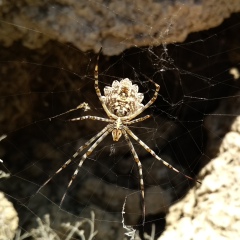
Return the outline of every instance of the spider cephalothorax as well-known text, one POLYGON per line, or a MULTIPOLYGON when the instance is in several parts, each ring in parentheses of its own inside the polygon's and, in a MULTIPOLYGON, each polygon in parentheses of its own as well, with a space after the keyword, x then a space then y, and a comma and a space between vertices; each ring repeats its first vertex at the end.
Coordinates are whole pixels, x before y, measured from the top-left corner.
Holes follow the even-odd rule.
POLYGON ((102 96, 103 102, 104 102, 111 113, 119 117, 129 116, 138 110, 143 107, 142 101, 144 97, 142 93, 138 93, 138 87, 136 84, 132 84, 131 80, 127 78, 125 78, 120 81, 114 80, 111 87, 108 86, 104 88, 104 95, 106 96, 102 96))
MULTIPOLYGON (((114 80, 111 87, 105 87, 104 92, 105 96, 102 96, 98 84, 98 62, 95 67, 94 77, 95 79, 95 90, 97 95, 108 118, 104 118, 95 116, 87 116, 71 119, 68 121, 91 120, 96 120, 109 123, 101 131, 94 136, 78 149, 76 153, 62 165, 62 167, 57 170, 55 174, 51 177, 40 187, 38 191, 43 187, 57 174, 69 165, 84 149, 89 147, 85 154, 83 154, 78 166, 73 175, 68 185, 69 189, 79 170, 86 159, 106 136, 112 133, 113 141, 118 141, 121 136, 123 135, 128 145, 139 170, 140 184, 142 200, 143 224, 145 220, 144 186, 142 171, 142 166, 140 161, 129 136, 133 138, 137 142, 156 159, 161 162, 170 169, 178 173, 180 173, 187 178, 193 180, 192 178, 184 174, 162 159, 131 131, 128 126, 148 119, 150 115, 134 119, 153 104, 157 97, 160 87, 158 84, 149 79, 155 86, 156 88, 152 98, 144 105, 141 103, 144 97, 142 93, 138 93, 138 86, 134 84, 127 78, 123 79, 120 81, 114 80)), ((66 191, 62 198, 60 205, 60 207, 66 195, 66 191)), ((73 111, 74 110, 70 110, 65 113, 73 111)), ((63 115, 61 114, 57 116, 63 115)))
POLYGON ((115 121, 113 125, 112 135, 113 141, 118 141, 122 135, 123 125, 124 124, 121 120, 120 117, 116 120, 115 121))

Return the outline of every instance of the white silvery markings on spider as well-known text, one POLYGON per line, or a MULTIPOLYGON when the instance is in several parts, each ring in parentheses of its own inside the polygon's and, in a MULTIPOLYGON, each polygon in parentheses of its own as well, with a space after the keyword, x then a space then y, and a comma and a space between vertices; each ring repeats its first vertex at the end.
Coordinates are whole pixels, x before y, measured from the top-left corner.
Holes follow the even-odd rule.
MULTIPOLYGON (((100 50, 94 72, 95 83, 94 85, 96 93, 108 118, 104 118, 96 116, 92 116, 88 115, 68 120, 69 121, 92 120, 107 122, 110 123, 78 149, 76 153, 69 159, 40 187, 38 191, 42 188, 57 174, 69 165, 85 148, 90 147, 85 154, 83 154, 77 168, 73 174, 67 188, 68 189, 77 175, 81 167, 85 160, 108 134, 112 133, 113 141, 118 141, 122 135, 123 135, 132 153, 134 159, 138 167, 140 180, 139 182, 141 190, 143 223, 144 223, 145 219, 144 187, 144 184, 142 170, 142 165, 131 141, 129 137, 130 136, 136 141, 148 152, 156 159, 164 164, 165 166, 174 171, 181 174, 187 178, 193 180, 193 178, 184 174, 162 159, 131 131, 128 126, 148 119, 150 115, 134 119, 154 103, 158 95, 160 88, 161 87, 150 79, 148 79, 156 88, 152 98, 144 106, 142 102, 144 95, 138 92, 138 87, 136 84, 132 84, 132 81, 127 78, 120 80, 121 81, 114 80, 111 87, 107 86, 104 89, 104 95, 102 95, 98 84, 98 62, 101 50, 100 50)), ((54 118, 74 110, 76 109, 72 109, 56 116, 54 118)), ((67 191, 63 195, 60 205, 61 206, 67 191)), ((79 107, 75 108, 79 110, 79 107)))

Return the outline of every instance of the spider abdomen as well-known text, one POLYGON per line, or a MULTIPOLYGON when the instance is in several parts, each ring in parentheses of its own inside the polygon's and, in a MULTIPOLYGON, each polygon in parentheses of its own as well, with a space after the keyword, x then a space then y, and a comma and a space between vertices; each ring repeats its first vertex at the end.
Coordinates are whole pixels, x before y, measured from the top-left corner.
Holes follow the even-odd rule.
POLYGON ((111 87, 108 87, 110 86, 104 88, 104 92, 105 96, 102 97, 103 100, 110 112, 119 117, 122 117, 131 115, 144 106, 141 102, 142 102, 143 98, 144 97, 142 93, 138 93, 138 87, 136 84, 132 84, 131 80, 127 78, 125 78, 120 81, 114 80, 111 87))
POLYGON ((112 110, 110 107, 110 111, 116 115, 116 116, 121 117, 129 115, 130 111, 131 113, 130 105, 127 103, 119 101, 115 101, 117 102, 113 103, 112 110))

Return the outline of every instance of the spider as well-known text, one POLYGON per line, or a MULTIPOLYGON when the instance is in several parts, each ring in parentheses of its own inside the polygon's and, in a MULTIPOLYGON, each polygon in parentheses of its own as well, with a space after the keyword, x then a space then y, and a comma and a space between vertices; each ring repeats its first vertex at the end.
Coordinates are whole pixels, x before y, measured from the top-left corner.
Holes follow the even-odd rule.
MULTIPOLYGON (((100 49, 94 71, 94 77, 95 81, 94 85, 96 93, 108 118, 104 118, 96 116, 91 116, 89 115, 67 120, 70 121, 90 120, 107 122, 108 124, 98 133, 89 140, 77 150, 70 159, 69 159, 45 182, 38 190, 38 192, 57 174, 67 167, 84 149, 89 147, 85 154, 83 154, 77 168, 73 174, 66 189, 68 189, 76 177, 81 167, 88 156, 90 156, 93 151, 98 145, 101 142, 105 139, 107 135, 112 134, 113 141, 118 142, 122 135, 123 135, 128 145, 139 170, 139 181, 141 192, 143 224, 145 219, 144 187, 144 184, 142 170, 142 165, 131 141, 129 136, 133 138, 137 142, 156 159, 161 162, 170 169, 184 176, 189 179, 194 180, 194 179, 178 170, 161 158, 141 140, 130 130, 128 126, 145 120, 151 117, 148 115, 135 119, 139 115, 153 104, 157 98, 160 86, 149 78, 148 80, 155 85, 155 91, 151 99, 144 105, 142 101, 144 97, 143 93, 138 93, 138 87, 136 84, 132 84, 131 80, 127 78, 121 79, 120 81, 114 80, 111 87, 107 85, 104 89, 104 95, 101 94, 98 81, 98 65, 101 49, 100 49)), ((54 118, 82 107, 80 104, 78 107, 51 118, 54 118)), ((60 206, 61 206, 66 195, 66 191, 61 199, 60 206)))

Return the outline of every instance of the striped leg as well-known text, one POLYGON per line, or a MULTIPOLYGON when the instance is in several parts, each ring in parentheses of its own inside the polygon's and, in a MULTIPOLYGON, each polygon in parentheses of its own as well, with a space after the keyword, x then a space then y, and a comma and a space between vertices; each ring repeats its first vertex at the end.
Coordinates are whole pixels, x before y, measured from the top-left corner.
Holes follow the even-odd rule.
POLYGON ((135 140, 148 152, 155 158, 161 162, 170 169, 178 173, 191 180, 196 181, 199 183, 202 183, 200 182, 201 181, 195 180, 191 177, 187 175, 186 175, 162 159, 158 156, 157 156, 155 152, 151 149, 142 141, 127 127, 124 128, 129 135, 135 140))
POLYGON ((97 63, 96 63, 94 71, 94 77, 95 81, 94 85, 96 93, 101 103, 103 108, 107 115, 111 118, 116 119, 116 116, 109 111, 106 105, 102 99, 101 91, 100 90, 98 84, 98 67, 99 57, 102 50, 102 48, 101 48, 98 55, 97 59, 97 63))
POLYGON ((99 57, 102 50, 102 48, 101 48, 97 57, 97 62, 95 66, 94 73, 95 84, 94 85, 96 93, 98 97, 101 102, 101 103, 105 105, 102 100, 102 97, 101 92, 98 86, 98 67, 99 57))
POLYGON ((52 176, 39 188, 37 192, 39 192, 52 178, 68 166, 80 153, 80 152, 86 148, 93 142, 100 137, 108 130, 109 126, 108 124, 105 128, 93 137, 78 149, 73 156, 64 163, 52 176))
POLYGON ((84 102, 82 103, 75 108, 73 109, 71 109, 63 113, 56 115, 53 117, 49 118, 50 122, 53 118, 55 118, 68 113, 76 110, 84 108, 82 109, 85 111, 90 110, 90 108, 87 103, 84 102))
POLYGON ((115 121, 107 118, 103 118, 95 116, 91 116, 87 115, 89 116, 84 116, 80 117, 67 120, 68 121, 77 121, 89 119, 92 120, 102 121, 112 123, 115 121))
POLYGON ((150 115, 146 115, 146 116, 139 118, 136 119, 129 122, 124 123, 127 125, 129 125, 143 121, 151 117, 150 115))
POLYGON ((122 131, 127 142, 134 158, 134 159, 138 166, 139 171, 140 185, 141 190, 142 204, 142 214, 143 220, 142 224, 144 225, 145 221, 145 203, 144 198, 145 200, 144 195, 144 186, 142 170, 142 165, 135 150, 133 145, 128 136, 125 130, 122 131))
MULTIPOLYGON (((92 152, 105 137, 110 133, 113 129, 111 125, 109 125, 106 127, 107 129, 99 138, 89 149, 82 157, 77 167, 77 168, 73 174, 65 192, 60 203, 60 208, 64 200, 68 189, 71 185, 72 183, 75 179, 82 165, 88 156, 90 156, 92 152)), ((75 156, 73 155, 73 157, 77 157, 75 156)))

